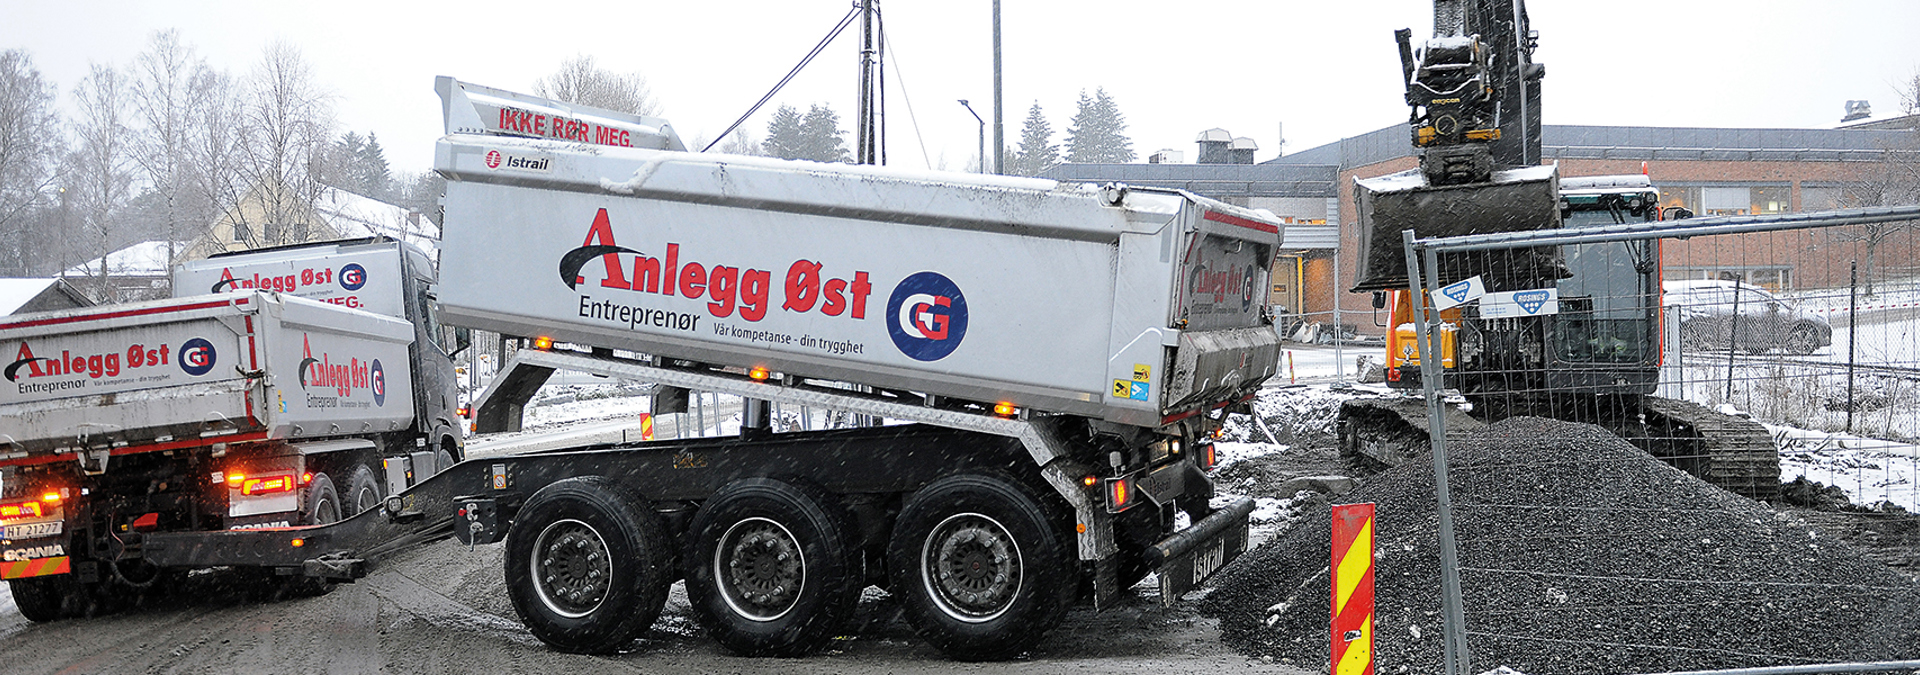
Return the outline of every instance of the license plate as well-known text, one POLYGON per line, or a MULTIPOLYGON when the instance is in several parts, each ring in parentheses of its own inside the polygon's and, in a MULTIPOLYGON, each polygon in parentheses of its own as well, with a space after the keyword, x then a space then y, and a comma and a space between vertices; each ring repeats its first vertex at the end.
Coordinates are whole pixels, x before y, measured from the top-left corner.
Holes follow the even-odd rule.
POLYGON ((63 521, 44 522, 10 525, 0 528, 0 539, 24 539, 51 536, 60 534, 63 530, 63 521))

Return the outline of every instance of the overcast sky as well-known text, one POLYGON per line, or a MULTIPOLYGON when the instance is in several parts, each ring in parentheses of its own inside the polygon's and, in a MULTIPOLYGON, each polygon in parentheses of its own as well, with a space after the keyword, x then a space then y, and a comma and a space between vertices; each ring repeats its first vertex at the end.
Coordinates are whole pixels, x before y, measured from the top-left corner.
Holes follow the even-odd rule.
MULTIPOLYGON (((0 49, 24 49, 60 90, 63 107, 90 61, 127 66, 156 30, 174 28, 214 66, 242 74, 253 68, 267 42, 283 39, 302 50, 333 99, 341 131, 376 132, 395 170, 427 169, 443 125, 431 78, 441 74, 521 92, 572 55, 594 54, 603 66, 645 74, 666 116, 689 142, 718 135, 804 55, 850 8, 849 0, 552 2, 361 2, 27 2, 7 0, 0 49)), ((1405 120, 1393 30, 1410 26, 1419 40, 1431 32, 1431 0, 1102 2, 1003 1, 1006 143, 1014 146, 1029 106, 1039 101, 1062 143, 1079 94, 1102 86, 1118 101, 1140 159, 1160 148, 1181 149, 1192 162, 1195 134, 1214 126, 1257 140, 1260 161, 1275 156, 1283 123, 1288 154, 1405 120)), ((1545 116, 1549 124, 1741 127, 1833 127, 1849 99, 1869 100, 1877 118, 1899 113, 1898 85, 1920 71, 1920 3, 1913 0, 1535 0, 1529 8, 1547 70, 1545 116)), ((888 148, 891 165, 971 170, 978 126, 956 99, 967 99, 992 123, 990 0, 880 0, 889 41, 888 148)), ((857 30, 849 30, 777 97, 776 104, 828 103, 852 126, 857 30)), ((763 137, 771 105, 744 126, 763 137)))

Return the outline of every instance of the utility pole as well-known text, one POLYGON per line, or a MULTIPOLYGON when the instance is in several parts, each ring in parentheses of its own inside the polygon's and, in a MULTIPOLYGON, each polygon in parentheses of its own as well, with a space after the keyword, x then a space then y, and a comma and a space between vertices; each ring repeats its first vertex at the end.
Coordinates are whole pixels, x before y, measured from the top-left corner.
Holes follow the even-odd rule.
POLYGON ((987 173, 986 165, 985 130, 986 123, 971 107, 969 101, 965 99, 960 99, 959 102, 970 114, 974 116, 979 125, 979 138, 977 146, 981 154, 976 167, 978 173, 987 173))
POLYGON ((878 0, 864 0, 860 5, 862 28, 860 55, 860 74, 858 90, 858 109, 856 115, 856 142, 855 163, 865 165, 880 164, 884 161, 879 150, 878 123, 880 100, 880 65, 877 58, 875 27, 878 0))
POLYGON ((994 121, 993 144, 994 154, 992 166, 995 174, 1005 174, 1003 163, 1005 154, 1002 89, 1001 0, 993 0, 992 5, 993 95, 993 111, 994 121))

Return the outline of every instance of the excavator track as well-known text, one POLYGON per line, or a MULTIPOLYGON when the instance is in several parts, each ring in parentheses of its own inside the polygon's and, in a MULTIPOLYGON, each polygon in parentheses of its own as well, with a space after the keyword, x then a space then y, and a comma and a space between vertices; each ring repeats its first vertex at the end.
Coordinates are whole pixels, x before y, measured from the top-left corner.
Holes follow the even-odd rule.
POLYGON ((1770 432, 1762 425, 1749 419, 1721 413, 1693 403, 1674 399, 1646 396, 1640 402, 1646 428, 1654 433, 1644 437, 1622 434, 1630 442, 1712 484, 1745 497, 1759 501, 1779 501, 1781 483, 1778 451, 1770 432))
MULTIPOLYGON (((1526 414, 1596 424, 1679 469, 1736 494, 1759 501, 1779 501, 1780 489, 1778 454, 1770 434, 1761 424, 1683 401, 1648 396, 1588 398, 1584 405, 1546 407, 1504 406, 1502 417, 1526 414)), ((1345 456, 1380 465, 1395 466, 1423 455, 1428 451, 1428 413, 1423 399, 1416 397, 1383 397, 1346 400, 1337 421, 1340 449, 1345 456)), ((1488 423, 1452 406, 1446 406, 1446 426, 1449 439, 1459 439, 1484 430, 1488 423)), ((1480 406, 1476 411, 1488 411, 1495 406, 1480 406)))

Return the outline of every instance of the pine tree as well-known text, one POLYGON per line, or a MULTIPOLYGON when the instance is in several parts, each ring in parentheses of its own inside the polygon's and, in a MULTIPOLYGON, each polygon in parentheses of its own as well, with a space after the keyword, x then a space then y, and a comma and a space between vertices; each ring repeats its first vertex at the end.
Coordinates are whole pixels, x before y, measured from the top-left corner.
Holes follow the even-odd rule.
POLYGON ((848 162, 851 158, 843 139, 843 133, 838 126, 838 115, 827 106, 822 104, 814 104, 810 109, 802 122, 802 130, 807 140, 807 155, 802 158, 823 162, 848 162))
POLYGON ((1101 88, 1097 88, 1094 97, 1089 98, 1083 90, 1078 101, 1078 108, 1068 132, 1068 161, 1076 163, 1116 163, 1133 161, 1136 156, 1126 135, 1124 117, 1111 97, 1101 88))
POLYGON ((795 108, 789 105, 782 105, 777 109, 769 123, 767 137, 761 148, 769 156, 787 159, 805 159, 806 139, 801 116, 795 108))
POLYGON ((377 199, 388 199, 392 190, 392 176, 389 167, 375 133, 370 131, 356 159, 357 173, 356 177, 360 194, 377 199))
POLYGON ((1052 130, 1040 106, 1036 100, 1024 122, 1018 151, 1009 163, 1015 175, 1034 176, 1059 162, 1059 145, 1051 143, 1052 130))

